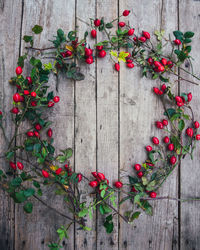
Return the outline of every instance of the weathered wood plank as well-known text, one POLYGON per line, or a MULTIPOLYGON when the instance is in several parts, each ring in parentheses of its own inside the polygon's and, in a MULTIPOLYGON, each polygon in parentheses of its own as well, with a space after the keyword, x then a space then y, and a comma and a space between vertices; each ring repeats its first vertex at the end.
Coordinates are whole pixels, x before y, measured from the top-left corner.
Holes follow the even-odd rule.
MULTIPOLYGON (((0 29, 0 91, 0 108, 4 115, 3 120, 3 124, 5 127, 5 132, 9 140, 14 132, 14 126, 10 123, 11 115, 9 112, 12 107, 12 96, 14 89, 10 86, 8 82, 10 78, 14 75, 15 71, 16 63, 19 53, 20 42, 20 30, 22 9, 21 0, 15 1, 0 1, 0 20, 1 24, 0 29)), ((3 249, 9 250, 14 248, 14 243, 15 239, 14 234, 14 205, 12 200, 8 197, 6 193, 0 190, 0 249, 5 250, 3 249)), ((3 136, 1 129, 0 130, 0 155, 2 156, 5 152, 8 146, 3 136)), ((7 170, 10 166, 4 160, 0 160, 1 167, 7 170)))
MULTIPOLYGON (((200 219, 199 202, 194 202, 181 203, 180 217, 181 227, 180 238, 181 236, 181 246, 180 244, 182 250, 191 249, 200 249, 200 235, 199 237, 200 228, 199 223, 200 219)), ((192 55, 195 60, 193 63, 194 72, 200 77, 199 62, 200 64, 200 57, 199 50, 200 52, 199 34, 200 12, 200 1, 190 1, 186 0, 184 1, 179 1, 179 18, 180 22, 179 27, 183 32, 189 30, 195 32, 195 35, 192 44, 192 55)), ((194 151, 194 160, 192 161, 189 156, 182 161, 181 166, 181 181, 180 185, 181 189, 181 198, 195 197, 199 197, 200 190, 199 183, 200 174, 199 169, 199 162, 200 158, 199 153, 199 144, 197 141, 197 147, 194 151)), ((186 82, 181 81, 180 88, 180 92, 192 92, 193 98, 191 105, 194 111, 195 119, 200 121, 200 115, 198 109, 200 102, 199 96, 200 92, 200 87, 191 84, 186 82)), ((181 75, 182 77, 199 82, 191 77, 187 75, 181 70, 181 75)), ((183 67, 187 70, 192 71, 191 66, 186 63, 183 67)))
MULTIPOLYGON (((97 61, 97 131, 97 143, 98 147, 97 158, 97 167, 98 171, 104 173, 106 177, 109 181, 112 187, 114 181, 118 180, 118 119, 118 73, 114 69, 114 64, 109 55, 108 51, 106 58, 98 58, 97 61)), ((112 234, 108 235, 103 227, 104 218, 99 212, 98 216, 97 227, 97 249, 118 249, 118 217, 116 214, 113 220, 114 222, 114 231, 112 234)), ((97 3, 97 18, 104 17, 104 22, 106 23, 118 17, 118 5, 117 1, 113 0, 98 0, 97 3)), ((105 33, 97 32, 97 42, 107 40, 105 33)), ((115 28, 117 23, 114 23, 115 28)))
MULTIPOLYGON (((136 163, 142 163, 145 159, 145 153, 144 146, 148 145, 152 136, 157 136, 161 139, 161 135, 154 125, 155 121, 162 118, 163 109, 161 103, 155 97, 151 90, 152 86, 161 86, 160 82, 142 78, 140 72, 135 68, 131 70, 122 68, 120 75, 120 166, 121 170, 131 173, 133 175, 132 165, 136 163)), ((172 202, 164 201, 160 202, 156 201, 152 203, 154 211, 154 217, 148 217, 143 213, 140 218, 136 221, 132 227, 126 224, 120 219, 119 245, 119 249, 153 249, 157 250, 162 249, 177 249, 178 238, 177 225, 177 212, 178 214, 177 204, 172 202)), ((152 34, 157 29, 162 28, 166 30, 166 34, 177 28, 177 6, 175 1, 137 1, 120 1, 120 15, 124 9, 128 9, 135 13, 128 18, 135 29, 137 33, 146 30, 152 34)), ((173 196, 177 196, 177 177, 175 172, 169 179, 159 192, 159 196, 166 195, 173 196)), ((122 211, 130 210, 131 204, 125 203, 122 208, 122 211)))
MULTIPOLYGON (((76 172, 80 172, 91 179, 91 172, 96 171, 96 93, 96 76, 95 61, 93 64, 89 65, 83 62, 81 65, 81 69, 85 76, 85 80, 80 82, 76 82, 75 95, 75 165, 76 172)), ((87 30, 90 31, 87 23, 91 23, 90 22, 89 18, 95 18, 95 9, 96 5, 95 1, 85 0, 86 1, 77 0, 76 19, 78 33, 81 40, 84 36, 84 32, 87 30)), ((87 226, 91 227, 92 231, 87 232, 82 230, 78 230, 79 226, 76 224, 75 245, 75 249, 96 249, 96 212, 93 212, 93 220, 87 219, 87 226)), ((82 198, 83 200, 87 199, 88 204, 93 200, 85 195, 92 190, 84 179, 83 182, 79 184, 81 188, 82 192, 82 198)), ((89 33, 87 47, 91 46, 92 48, 95 41, 95 39, 92 39, 89 33)))
MULTIPOLYGON (((56 34, 57 29, 61 28, 66 32, 75 28, 75 1, 45 1, 41 0, 36 2, 25 1, 24 6, 24 14, 22 30, 22 34, 31 34, 31 29, 36 23, 44 27, 44 32, 35 39, 35 47, 49 47, 50 43, 47 39, 51 39, 53 34, 56 34)), ((33 212, 31 215, 24 214, 21 206, 17 206, 16 211, 16 236, 15 249, 48 249, 47 244, 50 240, 54 242, 58 240, 56 230, 62 225, 66 226, 69 222, 65 220, 37 202, 33 212)), ((54 139, 55 137, 54 145, 58 150, 70 147, 74 148, 74 82, 61 77, 59 80, 59 90, 58 94, 60 97, 60 101, 53 109, 51 115, 53 123, 52 128, 54 132, 54 139)), ((63 200, 59 197, 55 197, 55 193, 51 193, 50 187, 44 194, 42 198, 52 205, 52 207, 59 209, 63 209, 63 200)), ((69 240, 61 242, 65 249, 74 249, 74 229, 73 227, 69 229, 69 240)), ((53 89, 55 92, 55 86, 56 80, 53 76, 50 80, 53 89)), ((21 53, 24 53, 24 47, 26 46, 23 42, 23 48, 21 53)), ((71 161, 73 167, 73 158, 71 161)))

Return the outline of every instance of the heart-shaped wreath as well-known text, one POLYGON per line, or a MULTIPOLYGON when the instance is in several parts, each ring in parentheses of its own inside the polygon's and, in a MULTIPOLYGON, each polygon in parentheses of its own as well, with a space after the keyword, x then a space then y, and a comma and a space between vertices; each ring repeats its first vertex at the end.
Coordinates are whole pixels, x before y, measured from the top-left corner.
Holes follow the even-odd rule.
MULTIPOLYGON (((51 249, 61 249, 60 243, 64 237, 67 237, 67 230, 73 223, 77 223, 82 230, 91 230, 87 225, 88 216, 91 220, 93 211, 98 209, 104 218, 104 226, 107 233, 111 233, 114 227, 113 216, 118 215, 127 223, 132 223, 134 219, 138 218, 142 210, 149 215, 153 214, 152 207, 148 201, 155 199, 174 199, 181 202, 181 199, 170 197, 157 197, 157 192, 168 177, 179 164, 180 160, 189 154, 192 159, 196 141, 200 140, 200 134, 198 134, 199 122, 195 120, 190 103, 192 99, 192 93, 182 93, 177 96, 173 93, 171 76, 179 77, 174 83, 185 81, 192 84, 199 84, 191 80, 187 80, 179 75, 177 70, 182 70, 199 80, 199 78, 180 66, 186 61, 191 64, 190 55, 192 38, 195 34, 190 31, 183 33, 179 31, 172 32, 176 39, 166 38, 163 31, 154 33, 157 41, 153 43, 150 34, 146 31, 142 31, 141 35, 137 36, 133 28, 117 18, 106 24, 103 19, 91 20, 91 37, 96 39, 97 31, 105 34, 106 40, 100 42, 92 49, 87 42, 88 31, 85 32, 83 39, 79 40, 76 31, 70 31, 66 36, 62 29, 58 29, 50 48, 34 48, 34 41, 33 36, 24 36, 24 41, 31 44, 27 49, 27 53, 19 57, 15 77, 11 78, 10 83, 18 89, 13 96, 12 120, 15 126, 15 133, 9 141, 4 128, 6 114, 0 112, 0 126, 3 132, 4 138, 8 145, 7 151, 0 154, 8 163, 11 168, 0 170, 0 185, 13 199, 17 203, 24 203, 24 212, 31 213, 33 208, 32 199, 36 199, 53 211, 70 221, 67 227, 61 226, 57 231, 60 240, 56 243, 48 243, 51 249), (133 168, 133 176, 128 176, 126 184, 119 181, 111 184, 102 172, 92 172, 90 176, 84 176, 80 173, 76 173, 70 165, 69 159, 72 155, 72 148, 66 148, 56 155, 53 143, 51 124, 46 115, 52 107, 60 101, 59 96, 55 96, 53 91, 47 93, 49 76, 52 72, 56 77, 60 74, 77 81, 85 78, 76 63, 81 62, 92 65, 95 55, 100 58, 104 58, 109 53, 116 71, 120 71, 120 62, 124 62, 129 70, 133 70, 135 65, 141 68, 142 76, 159 80, 164 83, 159 87, 154 87, 153 91, 163 104, 165 118, 160 121, 156 121, 155 126, 159 129, 168 133, 160 142, 156 136, 152 137, 152 145, 146 145, 147 159, 143 164, 134 163, 133 168), (69 210, 65 214, 49 205, 42 199, 43 189, 49 185, 55 188, 56 194, 63 198, 69 210), (79 183, 85 180, 91 187, 91 192, 93 199, 89 204, 83 198, 79 183), (132 203, 131 209, 123 214, 119 213, 119 205, 128 201, 132 203), (32 67, 29 77, 22 76, 25 59, 32 67), (38 58, 29 56, 29 50, 37 52, 38 58), (44 64, 40 61, 44 57, 54 60, 44 64), (110 31, 113 27, 116 22, 118 27, 114 34, 110 31), (23 134, 20 146, 15 139, 23 134), (170 53, 163 55, 164 46, 170 53), (119 192, 121 196, 117 205, 116 203, 119 192), (24 121, 29 128, 23 127, 24 121)), ((35 25, 32 30, 36 34, 41 33, 43 29, 40 25, 35 25)), ((128 16, 131 11, 125 10, 121 16, 128 16)))

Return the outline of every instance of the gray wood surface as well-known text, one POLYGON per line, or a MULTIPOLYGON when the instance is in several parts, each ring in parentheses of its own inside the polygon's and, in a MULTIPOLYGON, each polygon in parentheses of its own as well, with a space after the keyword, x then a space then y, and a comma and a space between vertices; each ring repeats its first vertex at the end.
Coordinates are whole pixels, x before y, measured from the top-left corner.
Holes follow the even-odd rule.
MULTIPOLYGON (((52 110, 52 117, 55 140, 58 149, 69 147, 74 148, 74 155, 71 164, 77 172, 82 172, 89 177, 91 172, 97 170, 104 173, 111 183, 119 179, 123 180, 127 173, 133 173, 132 166, 136 163, 141 163, 146 159, 144 147, 150 143, 150 138, 154 135, 160 138, 164 136, 155 128, 154 123, 157 119, 161 119, 163 111, 161 104, 154 96, 151 90, 154 85, 160 86, 160 82, 152 81, 141 78, 138 68, 127 69, 123 63, 119 74, 114 70, 112 62, 107 58, 99 59, 92 65, 81 65, 83 71, 86 76, 84 81, 75 82, 61 78, 59 88, 60 103, 52 110)), ((137 31, 147 30, 152 34, 155 29, 164 29, 167 34, 177 29, 194 31, 196 35, 193 43, 194 71, 199 74, 200 53, 200 36, 199 32, 200 14, 200 1, 194 0, 145 0, 141 1, 123 0, 37 0, 0 0, 0 110, 7 112, 12 108, 11 96, 14 88, 8 87, 8 80, 13 75, 18 55, 23 54, 25 45, 21 40, 24 34, 30 34, 32 26, 36 24, 43 25, 44 31, 36 39, 35 47, 49 47, 48 41, 60 26, 66 32, 76 27, 81 38, 88 26, 85 22, 89 22, 89 17, 95 18, 104 16, 106 22, 121 14, 124 9, 130 9, 133 13, 130 17, 121 19, 130 22, 137 31)), ((128 225, 116 216, 114 233, 107 236, 102 225, 102 220, 98 213, 94 213, 94 218, 89 226, 93 227, 94 231, 86 232, 79 230, 78 224, 70 228, 69 239, 62 242, 64 249, 92 249, 165 250, 200 250, 200 215, 198 202, 184 203, 180 205, 173 201, 154 201, 152 204, 154 208, 154 217, 144 215, 132 225, 128 225)), ((13 204, 11 200, 0 190, 0 250, 39 250, 48 249, 47 242, 57 240, 56 229, 61 225, 67 223, 62 217, 56 216, 42 205, 37 203, 32 214, 28 215, 23 212, 22 206, 13 204)), ((178 171, 174 173, 160 190, 159 195, 185 198, 192 196, 198 197, 200 192, 199 181, 199 149, 197 148, 193 162, 189 159, 185 159, 181 164, 178 171)), ((174 86, 176 93, 192 91, 195 115, 200 121, 200 115, 198 111, 200 88, 183 82, 174 86)), ((64 203, 53 195, 49 196, 48 190, 43 198, 49 200, 54 207, 61 207, 64 203)), ((82 185, 82 197, 91 189, 85 181, 82 185)), ((96 39, 89 39, 88 45, 92 45, 101 40, 103 35, 99 34, 96 39)), ((0 132, 0 152, 7 146, 0 132)), ((13 130, 13 126, 7 126, 6 131, 9 137, 13 130)), ((121 212, 127 210, 131 204, 127 203, 121 207, 121 212)), ((55 77, 50 80, 54 89, 55 77)))

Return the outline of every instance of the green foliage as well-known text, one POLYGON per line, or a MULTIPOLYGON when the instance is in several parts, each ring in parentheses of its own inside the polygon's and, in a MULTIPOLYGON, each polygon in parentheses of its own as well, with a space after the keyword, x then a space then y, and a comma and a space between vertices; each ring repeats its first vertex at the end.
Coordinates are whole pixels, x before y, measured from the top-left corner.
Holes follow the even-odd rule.
POLYGON ((112 214, 108 216, 107 216, 103 225, 104 225, 105 228, 107 233, 109 234, 113 232, 114 226, 114 224, 112 220, 113 219, 112 214))
POLYGON ((32 31, 36 34, 40 34, 43 30, 42 26, 38 25, 35 25, 32 29, 32 31))
POLYGON ((27 202, 23 207, 25 212, 28 213, 32 213, 33 208, 33 204, 31 202, 27 202))

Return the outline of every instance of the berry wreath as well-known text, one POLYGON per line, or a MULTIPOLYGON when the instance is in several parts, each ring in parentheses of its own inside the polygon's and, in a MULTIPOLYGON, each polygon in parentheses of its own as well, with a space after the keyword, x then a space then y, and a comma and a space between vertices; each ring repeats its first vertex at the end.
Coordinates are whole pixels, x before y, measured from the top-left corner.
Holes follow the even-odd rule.
MULTIPOLYGON (((146 31, 142 31, 140 36, 136 36, 134 28, 116 18, 107 24, 103 19, 90 19, 91 37, 96 38, 97 32, 103 32, 107 38, 95 45, 93 49, 87 43, 88 31, 85 32, 83 39, 78 40, 76 31, 70 31, 66 36, 62 29, 58 29, 52 47, 41 49, 34 47, 34 36, 23 36, 24 41, 30 45, 24 55, 19 57, 16 70, 16 76, 11 78, 10 82, 17 90, 13 97, 13 107, 11 111, 15 128, 14 134, 9 142, 4 127, 6 114, 0 111, 0 125, 4 138, 9 143, 6 151, 1 153, 0 157, 8 163, 9 169, 0 169, 0 187, 8 193, 16 203, 23 203, 24 212, 31 213, 33 209, 32 199, 36 199, 46 206, 66 219, 71 223, 66 227, 61 226, 57 231, 59 238, 58 242, 49 243, 49 249, 61 249, 60 243, 67 235, 67 231, 72 224, 76 223, 84 230, 92 230, 87 225, 87 219, 92 219, 92 211, 98 209, 104 218, 103 225, 108 233, 113 232, 113 216, 118 215, 127 223, 132 223, 143 211, 149 215, 153 214, 152 207, 149 202, 153 199, 174 199, 178 201, 183 201, 177 198, 163 197, 157 197, 157 192, 182 159, 188 154, 192 159, 196 143, 200 138, 200 134, 198 134, 199 122, 195 120, 192 108, 190 104, 192 100, 192 93, 182 93, 177 97, 173 92, 173 81, 170 76, 178 76, 178 82, 185 81, 191 84, 199 84, 194 81, 183 78, 176 72, 180 69, 191 75, 193 79, 200 80, 197 76, 181 67, 186 60, 191 65, 190 55, 192 38, 195 34, 190 31, 182 32, 177 30, 173 32, 175 37, 173 41, 164 37, 164 31, 155 32, 156 43, 152 42, 150 34, 146 31), (60 101, 59 96, 55 96, 53 91, 47 93, 49 77, 51 73, 57 77, 60 73, 70 79, 78 81, 83 80, 84 76, 75 62, 84 62, 88 64, 93 64, 95 56, 103 59, 108 54, 112 58, 114 70, 120 71, 120 62, 124 62, 130 71, 136 66, 141 68, 142 76, 154 79, 159 79, 162 83, 160 87, 154 87, 153 91, 156 97, 160 99, 163 105, 165 119, 161 121, 156 121, 155 125, 159 130, 167 132, 170 136, 166 136, 160 141, 156 136, 152 137, 152 145, 146 146, 147 160, 143 163, 133 165, 133 176, 127 176, 127 183, 117 181, 112 185, 102 172, 92 172, 90 178, 73 171, 69 160, 72 155, 72 148, 67 148, 56 155, 53 143, 53 132, 50 127, 51 123, 44 115, 60 101), (56 194, 61 196, 69 210, 66 214, 52 207, 42 200, 43 189, 50 185, 55 187, 56 194), (88 205, 81 197, 81 190, 79 184, 83 181, 87 181, 94 198, 88 205), (123 214, 119 213, 118 208, 121 204, 128 201, 132 203, 132 209, 123 214), (23 77, 23 69, 26 59, 32 68, 29 76, 23 77), (53 63, 42 63, 43 56, 53 59, 53 63), (37 52, 38 58, 29 56, 29 50, 37 52), (170 53, 163 55, 164 46, 170 47, 170 53), (16 144, 16 138, 22 135, 21 145, 16 144), (117 205, 115 202, 119 192, 122 196, 117 205), (115 33, 110 33, 116 23, 117 29, 115 33), (24 122, 29 125, 29 130, 23 127, 24 122)), ((44 28, 36 24, 32 30, 34 34, 40 34, 44 28)), ((128 16, 131 12, 125 9, 121 16, 128 16)), ((197 197, 186 200, 199 200, 197 197)))

